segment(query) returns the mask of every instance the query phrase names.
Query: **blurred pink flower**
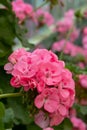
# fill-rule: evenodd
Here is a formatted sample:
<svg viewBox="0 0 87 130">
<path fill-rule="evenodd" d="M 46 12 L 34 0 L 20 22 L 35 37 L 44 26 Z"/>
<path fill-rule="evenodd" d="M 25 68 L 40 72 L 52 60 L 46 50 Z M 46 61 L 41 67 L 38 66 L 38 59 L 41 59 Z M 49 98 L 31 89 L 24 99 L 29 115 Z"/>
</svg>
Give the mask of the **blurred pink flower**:
<svg viewBox="0 0 87 130">
<path fill-rule="evenodd" d="M 83 74 L 82 74 L 80 75 L 79 76 L 79 81 L 83 88 L 87 88 L 87 75 Z"/>
<path fill-rule="evenodd" d="M 36 21 L 36 23 L 37 25 L 42 24 L 42 25 L 46 24 L 48 26 L 52 25 L 54 23 L 54 19 L 52 15 L 48 12 L 45 11 L 41 9 L 39 9 L 37 10 L 35 15 L 37 23 Z"/>
<path fill-rule="evenodd" d="M 12 8 L 15 13 L 17 18 L 19 19 L 19 23 L 21 23 L 28 17 L 32 17 L 33 15 L 33 7 L 29 4 L 26 3 L 22 0 L 14 0 L 12 3 Z"/>
<path fill-rule="evenodd" d="M 63 34 L 70 30 L 73 24 L 73 23 L 72 19 L 66 18 L 65 17 L 62 21 L 58 21 L 56 25 L 56 31 L 62 34 Z"/>
<path fill-rule="evenodd" d="M 40 110 L 39 113 L 36 114 L 34 120 L 37 125 L 42 128 L 44 128 L 48 127 L 49 123 L 49 116 L 48 118 L 44 112 Z"/>
<path fill-rule="evenodd" d="M 86 68 L 85 67 L 84 63 L 83 62 L 79 62 L 77 65 L 82 69 Z"/>
<path fill-rule="evenodd" d="M 84 26 L 83 32 L 83 36 L 87 36 L 87 25 L 85 28 Z"/>
<path fill-rule="evenodd" d="M 86 125 L 81 119 L 76 117 L 73 117 L 70 119 L 73 125 L 73 127 L 78 129 L 79 130 L 86 130 Z"/>
<path fill-rule="evenodd" d="M 68 10 L 66 13 L 65 11 L 64 17 L 66 18 L 73 19 L 74 17 L 74 11 L 75 10 L 72 9 Z"/>
<path fill-rule="evenodd" d="M 70 36 L 70 41 L 73 42 L 78 38 L 79 34 L 79 30 L 75 28 L 74 28 Z"/>
<path fill-rule="evenodd" d="M 84 50 L 85 49 L 87 49 L 87 36 L 84 36 L 82 40 Z"/>
</svg>

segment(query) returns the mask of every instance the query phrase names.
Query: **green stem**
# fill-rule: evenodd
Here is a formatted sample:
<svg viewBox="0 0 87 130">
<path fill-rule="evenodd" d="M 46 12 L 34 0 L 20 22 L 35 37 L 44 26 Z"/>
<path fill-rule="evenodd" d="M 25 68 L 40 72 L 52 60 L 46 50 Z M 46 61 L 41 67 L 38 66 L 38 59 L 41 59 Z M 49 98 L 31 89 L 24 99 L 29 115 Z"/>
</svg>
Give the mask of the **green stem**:
<svg viewBox="0 0 87 130">
<path fill-rule="evenodd" d="M 10 93 L 6 94 L 0 94 L 0 98 L 4 98 L 15 97 L 23 96 L 23 94 L 21 93 Z"/>
<path fill-rule="evenodd" d="M 66 48 L 67 41 L 69 38 L 73 30 L 73 25 L 70 30 L 69 30 L 65 39 L 65 42 L 60 55 L 59 57 L 60 61 L 63 57 L 65 46 Z"/>
</svg>

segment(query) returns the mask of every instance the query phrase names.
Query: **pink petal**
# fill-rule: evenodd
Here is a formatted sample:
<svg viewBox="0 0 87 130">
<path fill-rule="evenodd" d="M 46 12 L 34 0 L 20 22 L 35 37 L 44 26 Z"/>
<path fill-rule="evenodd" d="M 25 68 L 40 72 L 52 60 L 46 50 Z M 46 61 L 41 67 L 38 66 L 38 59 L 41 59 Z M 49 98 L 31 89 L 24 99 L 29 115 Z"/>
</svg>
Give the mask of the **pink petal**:
<svg viewBox="0 0 87 130">
<path fill-rule="evenodd" d="M 58 102 L 57 101 L 48 99 L 45 103 L 44 105 L 44 109 L 49 112 L 52 113 L 57 110 Z"/>
<path fill-rule="evenodd" d="M 13 69 L 13 65 L 11 63 L 7 63 L 6 65 L 5 63 L 4 69 L 8 71 L 11 71 Z"/>
<path fill-rule="evenodd" d="M 46 117 L 45 113 L 43 111 L 39 111 L 39 113 L 35 115 L 35 122 L 39 127 L 44 128 L 48 127 L 49 123 L 49 117 Z"/>
<path fill-rule="evenodd" d="M 58 106 L 58 110 L 62 116 L 68 115 L 67 114 L 67 110 L 65 106 L 61 104 Z"/>
<path fill-rule="evenodd" d="M 34 104 L 35 102 L 35 106 L 38 108 L 41 108 L 43 106 L 44 102 L 44 97 L 42 95 L 38 95 L 35 99 Z"/>
<path fill-rule="evenodd" d="M 61 96 L 64 98 L 68 98 L 69 96 L 69 91 L 65 89 L 62 89 L 60 92 Z"/>
</svg>

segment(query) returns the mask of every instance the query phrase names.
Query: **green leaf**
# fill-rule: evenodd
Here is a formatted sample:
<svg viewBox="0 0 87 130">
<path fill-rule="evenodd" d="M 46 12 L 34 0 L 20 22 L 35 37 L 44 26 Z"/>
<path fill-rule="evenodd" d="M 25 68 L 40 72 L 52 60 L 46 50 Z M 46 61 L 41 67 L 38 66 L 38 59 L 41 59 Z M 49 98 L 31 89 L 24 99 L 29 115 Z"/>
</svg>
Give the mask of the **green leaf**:
<svg viewBox="0 0 87 130">
<path fill-rule="evenodd" d="M 4 127 L 4 122 L 3 124 L 2 119 L 0 119 L 0 130 L 5 130 Z"/>
<path fill-rule="evenodd" d="M 20 123 L 24 124 L 28 124 L 32 122 L 32 118 L 29 117 L 29 112 L 26 107 L 22 102 L 22 98 L 13 98 L 15 99 L 11 98 L 13 99 L 8 99 L 8 103 L 11 108 L 13 109 L 15 117 L 14 122 L 16 124 L 20 124 Z"/>
<path fill-rule="evenodd" d="M 1 41 L 0 43 L 0 58 L 3 57 L 9 53 L 10 49 L 10 48 L 5 46 Z"/>
<path fill-rule="evenodd" d="M 0 89 L 1 89 L 3 93 L 10 93 L 14 91 L 14 89 L 10 84 L 10 82 L 11 76 L 7 74 L 6 73 L 3 69 L 5 67 L 0 67 L 0 80 L 1 84 L 0 85 Z"/>
<path fill-rule="evenodd" d="M 5 110 L 5 115 L 3 119 L 4 125 L 5 123 L 5 128 L 12 128 L 13 124 L 13 121 L 15 116 L 14 115 L 13 109 L 11 108 L 9 108 Z"/>
<path fill-rule="evenodd" d="M 71 119 L 66 118 L 64 121 L 64 130 L 72 130 L 72 124 L 70 120 Z"/>
<path fill-rule="evenodd" d="M 83 106 L 75 103 L 73 107 L 77 110 L 77 112 L 82 114 L 83 115 L 87 115 L 87 106 Z"/>
<path fill-rule="evenodd" d="M 12 23 L 10 19 L 13 19 L 13 17 L 11 13 L 9 11 L 5 10 L 1 10 L 0 13 L 0 32 L 1 30 L 0 37 L 0 41 L 1 41 L 8 45 L 12 45 L 13 43 L 13 41 L 15 37 L 15 33 L 13 29 L 13 26 L 14 22 Z"/>
<path fill-rule="evenodd" d="M 83 115 L 87 115 L 87 106 L 80 106 L 80 111 Z"/>
<path fill-rule="evenodd" d="M 0 0 L 0 3 L 6 6 L 6 7 L 10 7 L 11 6 L 10 3 L 11 0 Z"/>
<path fill-rule="evenodd" d="M 4 117 L 5 113 L 5 108 L 3 103 L 1 101 L 0 103 L 0 119 L 2 119 Z"/>
<path fill-rule="evenodd" d="M 34 122 L 32 123 L 27 126 L 27 130 L 43 130 L 39 127 L 38 127 Z"/>
</svg>

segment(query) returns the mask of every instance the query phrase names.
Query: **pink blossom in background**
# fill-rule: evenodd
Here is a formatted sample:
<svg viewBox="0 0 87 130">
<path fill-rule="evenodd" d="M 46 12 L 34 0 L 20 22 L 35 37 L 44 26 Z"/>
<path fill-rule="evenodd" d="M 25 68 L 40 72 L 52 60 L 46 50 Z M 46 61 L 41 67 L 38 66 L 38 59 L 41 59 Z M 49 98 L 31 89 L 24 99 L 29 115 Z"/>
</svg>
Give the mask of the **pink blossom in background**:
<svg viewBox="0 0 87 130">
<path fill-rule="evenodd" d="M 79 75 L 79 81 L 83 88 L 87 88 L 87 75 L 83 74 L 81 75 Z"/>
<path fill-rule="evenodd" d="M 83 99 L 85 98 L 81 99 L 80 104 L 85 106 L 86 104 L 87 106 L 87 99 Z"/>
<path fill-rule="evenodd" d="M 87 10 L 85 10 L 83 14 L 84 18 L 87 18 Z"/>
<path fill-rule="evenodd" d="M 87 25 L 85 28 L 84 26 L 83 32 L 83 36 L 87 36 Z"/>
<path fill-rule="evenodd" d="M 86 130 L 86 125 L 81 119 L 76 117 L 73 117 L 70 119 L 73 125 L 73 130 L 75 129 L 82 130 Z"/>
<path fill-rule="evenodd" d="M 12 3 L 12 8 L 16 16 L 19 20 L 19 23 L 21 23 L 28 17 L 33 17 L 34 13 L 33 15 L 33 8 L 30 4 L 26 3 L 22 0 L 14 0 Z"/>
<path fill-rule="evenodd" d="M 73 19 L 74 17 L 74 11 L 75 10 L 72 9 L 68 10 L 66 13 L 65 11 L 64 17 L 67 18 Z"/>
<path fill-rule="evenodd" d="M 60 33 L 63 34 L 68 32 L 66 31 L 69 31 L 72 27 L 74 23 L 73 18 L 74 20 L 74 10 L 70 9 L 72 10 L 68 10 L 70 11 L 65 12 L 64 17 L 62 20 L 57 22 L 56 25 L 56 29 L 55 30 Z M 75 31 L 74 34 L 75 36 L 74 37 L 78 36 L 77 35 Z"/>
<path fill-rule="evenodd" d="M 46 117 L 46 114 L 42 111 L 38 111 L 40 112 L 36 114 L 34 119 L 36 124 L 42 128 L 44 128 L 48 127 L 49 123 L 49 117 Z"/>
<path fill-rule="evenodd" d="M 78 38 L 79 34 L 79 30 L 75 28 L 74 28 L 70 36 L 70 41 L 73 42 Z"/>
<path fill-rule="evenodd" d="M 41 9 L 38 9 L 36 12 L 35 16 L 37 21 L 36 23 L 37 25 L 42 24 L 42 25 L 46 24 L 48 26 L 52 25 L 54 23 L 54 19 L 52 15 L 48 12 L 45 11 Z"/>
<path fill-rule="evenodd" d="M 29 92 L 31 90 L 33 94 L 35 94 L 34 91 L 36 91 L 36 95 L 34 95 L 34 98 L 32 102 L 34 103 L 34 107 L 38 109 L 38 113 L 34 115 L 35 123 L 44 130 L 52 130 L 54 129 L 50 127 L 53 126 L 60 124 L 68 114 L 69 108 L 73 105 L 75 96 L 75 86 L 74 82 L 72 78 L 72 74 L 69 70 L 65 68 L 65 64 L 64 61 L 59 60 L 57 56 L 51 51 L 49 51 L 45 49 L 37 49 L 32 52 L 28 52 L 24 49 L 22 48 L 15 51 L 10 55 L 8 59 L 9 61 L 4 67 L 4 68 L 7 72 L 7 73 L 12 75 L 12 77 L 10 81 L 10 83 L 13 87 L 18 88 L 22 87 L 25 92 Z"/>
<path fill-rule="evenodd" d="M 77 65 L 82 69 L 86 68 L 85 67 L 84 63 L 83 62 L 79 62 Z"/>
<path fill-rule="evenodd" d="M 58 21 L 56 25 L 56 31 L 63 34 L 70 30 L 73 24 L 73 23 L 72 19 L 64 18 L 66 19 L 61 20 L 63 21 Z"/>
<path fill-rule="evenodd" d="M 72 108 L 71 108 L 69 112 L 69 118 L 74 117 L 76 117 L 77 113 L 76 114 L 76 109 Z"/>
<path fill-rule="evenodd" d="M 67 41 L 64 39 L 63 39 L 59 41 L 54 43 L 52 47 L 52 50 L 56 51 L 60 51 L 59 52 L 63 50 L 65 54 L 69 54 L 73 56 L 76 55 L 77 51 L 76 53 L 76 48 L 75 47 L 71 42 Z"/>
<path fill-rule="evenodd" d="M 83 50 L 85 49 L 81 47 L 73 44 L 72 42 L 68 41 L 67 41 L 64 39 L 61 40 L 57 42 L 53 43 L 52 48 L 53 51 L 58 51 L 58 52 L 62 51 L 66 54 L 68 54 L 72 56 L 77 56 L 79 54 L 85 57 L 87 57 L 87 51 L 85 50 Z"/>
<path fill-rule="evenodd" d="M 84 36 L 82 40 L 83 48 L 86 49 L 87 49 L 87 36 Z"/>
</svg>

